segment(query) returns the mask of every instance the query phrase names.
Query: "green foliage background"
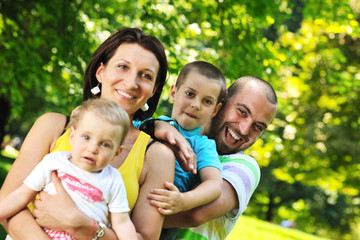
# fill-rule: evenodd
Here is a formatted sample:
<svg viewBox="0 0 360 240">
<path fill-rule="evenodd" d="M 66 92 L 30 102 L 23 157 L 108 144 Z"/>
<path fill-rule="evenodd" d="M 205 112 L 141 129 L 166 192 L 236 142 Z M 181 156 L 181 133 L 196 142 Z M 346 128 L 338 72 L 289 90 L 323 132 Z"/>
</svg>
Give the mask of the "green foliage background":
<svg viewBox="0 0 360 240">
<path fill-rule="evenodd" d="M 142 0 L 133 1 L 119 0 L 26 0 L 1 0 L 0 5 L 0 98 L 3 117 L 9 102 L 10 116 L 4 126 L 7 136 L 23 138 L 36 118 L 45 112 L 52 111 L 69 114 L 73 107 L 81 103 L 82 77 L 86 65 L 97 46 L 118 28 L 125 26 L 140 27 L 147 33 L 157 36 L 163 43 L 167 52 L 170 69 L 168 84 L 162 95 L 162 101 L 156 114 L 168 114 L 170 107 L 168 102 L 169 89 L 181 67 L 189 61 L 202 59 L 211 62 L 223 71 L 229 84 L 239 77 L 247 75 L 258 76 L 270 82 L 277 91 L 279 99 L 279 111 L 267 133 L 247 152 L 258 160 L 262 170 L 262 180 L 249 205 L 246 214 L 277 223 L 285 219 L 296 220 L 298 229 L 334 239 L 355 239 L 359 219 L 360 137 L 359 130 L 360 78 L 360 30 L 359 26 L 360 0 L 259 0 L 255 1 L 219 0 L 198 1 Z"/>
</svg>

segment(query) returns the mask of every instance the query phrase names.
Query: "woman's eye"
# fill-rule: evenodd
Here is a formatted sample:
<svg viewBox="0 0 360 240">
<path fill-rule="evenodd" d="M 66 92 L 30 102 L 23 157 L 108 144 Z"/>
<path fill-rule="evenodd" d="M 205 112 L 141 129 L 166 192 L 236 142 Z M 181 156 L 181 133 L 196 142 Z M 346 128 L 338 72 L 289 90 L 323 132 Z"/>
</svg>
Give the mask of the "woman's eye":
<svg viewBox="0 0 360 240">
<path fill-rule="evenodd" d="M 147 80 L 152 80 L 152 76 L 149 74 L 143 73 L 141 76 L 144 78 L 149 79 Z"/>
<path fill-rule="evenodd" d="M 127 66 L 122 64 L 121 63 L 118 67 L 122 69 L 127 69 Z"/>
</svg>

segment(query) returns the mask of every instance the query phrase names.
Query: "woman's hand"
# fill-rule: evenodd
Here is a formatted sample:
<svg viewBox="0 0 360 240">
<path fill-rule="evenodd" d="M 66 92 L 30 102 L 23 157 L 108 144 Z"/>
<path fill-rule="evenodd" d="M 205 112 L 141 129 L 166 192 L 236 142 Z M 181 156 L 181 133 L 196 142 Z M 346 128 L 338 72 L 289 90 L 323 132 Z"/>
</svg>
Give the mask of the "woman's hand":
<svg viewBox="0 0 360 240">
<path fill-rule="evenodd" d="M 35 204 L 34 202 L 35 208 L 33 214 L 38 224 L 43 227 L 58 231 L 65 231 L 71 233 L 69 230 L 69 226 L 72 228 L 77 226 L 77 216 L 83 215 L 81 211 L 77 207 L 71 198 L 62 185 L 60 180 L 57 175 L 55 170 L 52 174 L 52 181 L 56 189 L 56 195 L 51 195 L 44 192 L 39 192 L 40 199 L 36 199 Z"/>
<path fill-rule="evenodd" d="M 155 125 L 154 134 L 156 138 L 162 140 L 164 144 L 171 148 L 175 155 L 180 165 L 184 171 L 192 171 L 193 175 L 197 173 L 197 167 L 196 156 L 188 142 L 177 129 L 170 124 L 163 121 L 159 120 L 155 121 Z"/>
</svg>

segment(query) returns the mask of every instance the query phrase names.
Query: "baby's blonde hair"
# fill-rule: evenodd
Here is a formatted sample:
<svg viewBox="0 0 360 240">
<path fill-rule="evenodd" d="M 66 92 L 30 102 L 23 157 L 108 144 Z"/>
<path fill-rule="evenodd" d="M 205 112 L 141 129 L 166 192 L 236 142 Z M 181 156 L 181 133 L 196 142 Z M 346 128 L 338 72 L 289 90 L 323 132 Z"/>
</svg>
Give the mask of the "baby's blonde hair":
<svg viewBox="0 0 360 240">
<path fill-rule="evenodd" d="M 78 124 L 83 117 L 85 113 L 90 111 L 94 113 L 101 118 L 108 122 L 112 124 L 121 126 L 123 132 L 120 135 L 120 145 L 122 144 L 128 131 L 130 125 L 130 121 L 127 112 L 117 103 L 110 99 L 91 99 L 86 101 L 81 105 L 74 109 L 71 115 L 69 124 L 68 124 L 67 128 L 73 127 L 76 129 Z"/>
</svg>

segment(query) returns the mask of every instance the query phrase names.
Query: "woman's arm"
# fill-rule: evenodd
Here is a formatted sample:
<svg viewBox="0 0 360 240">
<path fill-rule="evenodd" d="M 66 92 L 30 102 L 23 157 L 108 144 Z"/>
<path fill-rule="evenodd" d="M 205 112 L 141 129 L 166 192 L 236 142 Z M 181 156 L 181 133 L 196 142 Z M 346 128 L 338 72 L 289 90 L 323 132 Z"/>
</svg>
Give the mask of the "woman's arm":
<svg viewBox="0 0 360 240">
<path fill-rule="evenodd" d="M 45 155 L 49 153 L 54 146 L 57 139 L 63 130 L 67 118 L 64 115 L 55 113 L 48 113 L 41 116 L 34 124 L 23 142 L 20 152 L 5 180 L 0 192 L 0 199 L 2 199 L 13 191 L 22 184 L 27 175 L 29 174 Z M 38 225 L 35 221 L 29 210 L 25 209 L 8 220 L 3 226 L 12 237 L 18 239 L 49 239 L 47 235 Z"/>
<path fill-rule="evenodd" d="M 175 158 L 173 152 L 166 146 L 156 141 L 147 151 L 145 156 L 144 167 L 141 175 L 140 182 L 141 184 L 138 199 L 132 213 L 131 218 L 137 231 L 144 240 L 154 239 L 158 240 L 161 232 L 164 216 L 159 213 L 155 207 L 151 206 L 150 201 L 146 198 L 152 188 L 160 188 L 164 189 L 164 181 L 173 182 L 175 165 Z"/>
</svg>

